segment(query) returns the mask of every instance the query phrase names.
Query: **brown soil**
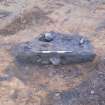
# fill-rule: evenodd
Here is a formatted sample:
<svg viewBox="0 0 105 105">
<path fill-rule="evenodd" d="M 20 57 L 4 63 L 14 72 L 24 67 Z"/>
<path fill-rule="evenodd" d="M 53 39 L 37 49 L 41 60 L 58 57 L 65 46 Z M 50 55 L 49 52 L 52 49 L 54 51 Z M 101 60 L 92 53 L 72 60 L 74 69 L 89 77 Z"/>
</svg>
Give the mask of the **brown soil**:
<svg viewBox="0 0 105 105">
<path fill-rule="evenodd" d="M 104 92 L 105 86 L 105 45 L 105 0 L 0 0 L 0 105 L 105 105 L 105 90 Z M 97 56 L 94 62 L 84 64 L 60 66 L 56 67 L 52 66 L 45 66 L 41 67 L 37 66 L 21 66 L 15 63 L 13 55 L 10 52 L 12 47 L 17 44 L 23 42 L 28 41 L 34 38 L 41 33 L 48 31 L 54 31 L 66 33 L 78 33 L 84 36 L 86 36 L 91 40 L 96 52 Z M 65 98 L 65 94 L 69 93 L 69 95 L 74 94 L 76 88 L 80 94 L 78 97 L 78 94 L 76 98 L 75 94 L 71 100 L 71 104 L 67 101 L 71 99 L 69 96 Z M 59 96 L 59 92 L 63 98 L 61 100 L 55 96 Z M 84 81 L 85 81 L 86 86 L 83 85 Z M 86 96 L 83 95 L 86 94 Z"/>
</svg>

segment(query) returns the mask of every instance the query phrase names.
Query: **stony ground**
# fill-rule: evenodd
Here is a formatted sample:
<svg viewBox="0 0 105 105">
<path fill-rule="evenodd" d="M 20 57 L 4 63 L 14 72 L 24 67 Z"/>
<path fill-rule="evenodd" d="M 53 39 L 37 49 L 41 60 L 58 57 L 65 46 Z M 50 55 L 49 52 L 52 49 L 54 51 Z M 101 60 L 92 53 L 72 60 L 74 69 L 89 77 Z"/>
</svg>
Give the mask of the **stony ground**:
<svg viewBox="0 0 105 105">
<path fill-rule="evenodd" d="M 0 0 L 0 105 L 105 105 L 105 0 Z M 45 31 L 54 31 L 66 33 L 72 32 L 81 34 L 81 35 L 86 36 L 91 40 L 93 45 L 94 45 L 97 56 L 94 62 L 83 64 L 74 65 L 56 66 L 41 66 L 43 67 L 36 66 L 32 66 L 26 65 L 28 66 L 19 65 L 15 63 L 15 59 L 11 53 L 11 49 L 16 45 L 22 42 L 28 41 L 32 39 L 36 36 Z"/>
</svg>

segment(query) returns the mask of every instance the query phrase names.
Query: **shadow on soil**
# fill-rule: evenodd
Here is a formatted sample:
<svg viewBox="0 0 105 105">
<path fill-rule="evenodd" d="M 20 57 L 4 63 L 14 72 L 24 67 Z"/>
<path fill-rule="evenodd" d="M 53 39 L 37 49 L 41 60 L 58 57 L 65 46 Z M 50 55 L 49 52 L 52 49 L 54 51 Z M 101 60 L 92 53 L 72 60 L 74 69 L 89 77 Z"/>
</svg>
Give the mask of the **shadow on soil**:
<svg viewBox="0 0 105 105">
<path fill-rule="evenodd" d="M 20 80 L 26 85 L 33 86 L 33 87 L 36 86 L 42 90 L 48 93 L 47 97 L 41 98 L 41 104 L 39 105 L 105 105 L 105 99 L 104 101 L 105 93 L 105 61 L 103 61 L 98 64 L 94 65 L 91 63 L 78 65 L 54 66 L 48 66 L 48 65 L 40 67 L 38 66 L 24 66 L 19 64 L 15 64 L 15 66 L 11 66 L 11 65 L 6 69 L 5 74 L 10 76 L 9 77 L 7 80 L 9 79 L 10 80 L 14 77 L 15 77 Z M 57 79 L 58 78 L 62 78 L 57 84 L 60 85 L 60 83 L 59 82 L 62 82 L 63 83 L 64 81 L 70 83 L 68 84 L 72 84 L 71 80 L 74 80 L 75 78 L 79 79 L 81 77 L 83 78 L 80 80 L 81 82 L 73 87 L 72 88 L 68 86 L 68 88 L 64 89 L 62 87 L 60 91 L 60 89 L 54 88 L 51 90 L 51 89 L 55 83 L 56 85 Z M 49 83 L 52 82 L 55 77 L 57 77 L 53 84 L 53 85 L 50 86 Z M 64 85 L 66 84 L 62 85 L 60 86 L 66 86 Z M 84 75 L 85 77 L 84 79 L 83 77 Z M 4 79 L 3 81 L 5 81 Z M 60 87 L 58 86 L 58 88 Z"/>
<path fill-rule="evenodd" d="M 102 63 L 98 65 L 98 67 L 96 66 L 95 70 L 88 74 L 90 76 L 86 79 L 88 80 L 82 80 L 81 84 L 80 84 L 74 88 L 73 89 L 69 89 L 66 91 L 59 92 L 55 92 L 49 93 L 47 97 L 43 100 L 41 105 L 105 105 L 105 99 L 104 101 L 105 93 L 105 71 L 101 69 L 100 68 L 100 67 L 104 67 L 105 70 L 105 64 Z"/>
<path fill-rule="evenodd" d="M 85 105 L 105 105 L 105 99 L 104 101 L 105 93 L 105 71 L 100 69 L 100 65 L 105 68 L 105 64 L 101 63 L 103 64 L 96 65 L 93 69 L 92 64 L 88 64 L 84 65 L 85 64 L 77 65 L 60 66 L 48 66 L 48 65 L 40 67 L 38 66 L 24 66 L 17 64 L 15 66 L 11 66 L 11 65 L 6 69 L 5 74 L 10 76 L 9 77 L 8 79 L 10 80 L 14 77 L 15 77 L 20 80 L 26 85 L 33 86 L 33 87 L 36 86 L 44 91 L 45 91 L 49 94 L 46 97 L 41 99 L 41 105 Z M 54 84 L 56 84 L 57 80 L 54 81 L 53 80 L 55 77 L 59 78 L 63 78 L 59 81 L 58 82 L 58 87 L 59 89 L 60 82 L 64 83 L 64 85 L 60 85 L 63 86 L 65 86 L 65 81 L 66 82 L 70 84 L 74 85 L 72 81 L 73 80 L 76 78 L 79 79 L 79 78 L 85 76 L 83 75 L 87 75 L 87 78 L 84 79 L 84 78 L 81 79 L 79 84 L 77 84 L 73 87 L 72 88 L 68 86 L 66 89 L 61 88 L 61 90 L 53 87 Z M 54 82 L 50 87 L 49 83 L 52 82 L 52 81 Z M 52 88 L 54 89 L 51 89 Z"/>
</svg>

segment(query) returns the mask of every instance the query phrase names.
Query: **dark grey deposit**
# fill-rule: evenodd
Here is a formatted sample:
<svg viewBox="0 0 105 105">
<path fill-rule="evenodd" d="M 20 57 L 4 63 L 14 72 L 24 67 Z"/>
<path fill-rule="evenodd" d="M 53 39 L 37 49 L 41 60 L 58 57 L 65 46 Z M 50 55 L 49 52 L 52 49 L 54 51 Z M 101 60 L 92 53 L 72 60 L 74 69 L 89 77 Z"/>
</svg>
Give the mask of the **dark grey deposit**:
<svg viewBox="0 0 105 105">
<path fill-rule="evenodd" d="M 41 34 L 39 37 L 37 37 L 31 41 L 24 43 L 22 43 L 18 45 L 13 48 L 13 53 L 16 59 L 16 61 L 22 64 L 33 64 L 44 65 L 51 64 L 55 65 L 64 64 L 83 63 L 93 61 L 95 57 L 95 54 L 94 49 L 89 40 L 85 37 L 83 37 L 79 35 L 69 34 L 65 34 L 54 32 L 50 32 L 46 34 L 46 33 Z"/>
</svg>

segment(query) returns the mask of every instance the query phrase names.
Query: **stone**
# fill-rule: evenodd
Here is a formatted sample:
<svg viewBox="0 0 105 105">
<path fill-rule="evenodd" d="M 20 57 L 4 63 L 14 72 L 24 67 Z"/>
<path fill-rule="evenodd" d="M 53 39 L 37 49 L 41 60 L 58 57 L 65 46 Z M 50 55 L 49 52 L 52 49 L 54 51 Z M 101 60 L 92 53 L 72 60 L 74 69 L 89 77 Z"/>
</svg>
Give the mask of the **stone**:
<svg viewBox="0 0 105 105">
<path fill-rule="evenodd" d="M 56 32 L 50 32 L 45 36 L 43 38 L 43 34 L 38 37 L 37 37 L 32 40 L 28 42 L 22 43 L 18 45 L 15 46 L 12 51 L 15 57 L 17 62 L 24 64 L 31 64 L 46 65 L 50 64 L 55 65 L 60 65 L 78 63 L 83 63 L 93 61 L 96 55 L 94 51 L 94 48 L 89 40 L 85 37 L 79 35 L 69 34 L 64 34 Z"/>
<path fill-rule="evenodd" d="M 50 61 L 53 65 L 57 65 L 60 64 L 60 58 L 54 57 L 53 57 L 49 59 Z"/>
<path fill-rule="evenodd" d="M 84 38 L 81 38 L 80 41 L 80 45 L 84 44 L 85 40 L 84 42 Z"/>
<path fill-rule="evenodd" d="M 42 41 L 49 42 L 53 40 L 54 38 L 53 34 L 49 32 L 42 34 L 42 37 L 39 39 Z"/>
<path fill-rule="evenodd" d="M 94 90 L 91 90 L 91 94 L 94 94 L 95 93 Z"/>
</svg>

